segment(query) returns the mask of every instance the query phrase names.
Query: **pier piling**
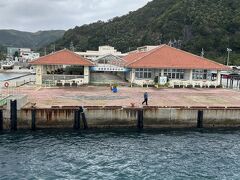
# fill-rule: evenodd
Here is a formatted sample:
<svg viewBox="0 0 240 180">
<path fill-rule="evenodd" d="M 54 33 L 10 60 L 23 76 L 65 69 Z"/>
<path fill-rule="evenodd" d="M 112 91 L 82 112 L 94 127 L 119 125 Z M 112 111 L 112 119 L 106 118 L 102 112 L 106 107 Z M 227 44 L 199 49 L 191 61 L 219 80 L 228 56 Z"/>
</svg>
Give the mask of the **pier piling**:
<svg viewBox="0 0 240 180">
<path fill-rule="evenodd" d="M 31 128 L 32 130 L 36 130 L 36 108 L 34 107 L 32 107 L 32 123 Z"/>
<path fill-rule="evenodd" d="M 76 111 L 75 109 L 74 118 L 74 129 L 79 130 L 80 128 L 80 111 L 78 108 Z"/>
<path fill-rule="evenodd" d="M 3 130 L 3 110 L 0 110 L 0 131 Z"/>
<path fill-rule="evenodd" d="M 139 129 L 143 129 L 143 119 L 144 121 L 143 113 L 143 109 L 139 109 L 141 110 L 138 110 L 137 117 L 137 128 Z"/>
<path fill-rule="evenodd" d="M 85 114 L 83 108 L 84 107 L 80 107 L 80 111 L 82 118 L 84 129 L 88 129 L 88 126 Z"/>
<path fill-rule="evenodd" d="M 11 100 L 10 103 L 10 116 L 11 130 L 16 131 L 17 129 L 17 101 L 15 100 Z"/>
<path fill-rule="evenodd" d="M 203 111 L 201 110 L 198 111 L 197 124 L 197 128 L 203 128 Z"/>
</svg>

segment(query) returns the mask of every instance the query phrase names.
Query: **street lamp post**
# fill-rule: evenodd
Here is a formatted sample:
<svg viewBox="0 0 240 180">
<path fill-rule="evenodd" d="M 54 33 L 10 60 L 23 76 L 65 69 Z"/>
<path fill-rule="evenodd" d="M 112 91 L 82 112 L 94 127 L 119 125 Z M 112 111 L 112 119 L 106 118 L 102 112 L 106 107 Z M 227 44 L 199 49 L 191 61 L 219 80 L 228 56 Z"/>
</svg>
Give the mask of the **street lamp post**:
<svg viewBox="0 0 240 180">
<path fill-rule="evenodd" d="M 231 51 L 232 53 L 232 49 L 228 48 L 227 49 L 228 54 L 227 63 L 227 67 L 229 65 L 230 53 Z"/>
</svg>

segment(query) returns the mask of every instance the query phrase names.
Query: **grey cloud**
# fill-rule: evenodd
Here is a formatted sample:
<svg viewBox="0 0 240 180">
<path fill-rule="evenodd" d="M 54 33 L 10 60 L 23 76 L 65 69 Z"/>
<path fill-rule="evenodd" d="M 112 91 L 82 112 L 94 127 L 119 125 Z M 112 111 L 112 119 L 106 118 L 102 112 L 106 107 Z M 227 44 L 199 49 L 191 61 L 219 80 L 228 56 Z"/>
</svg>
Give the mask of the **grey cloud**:
<svg viewBox="0 0 240 180">
<path fill-rule="evenodd" d="M 98 20 L 107 20 L 117 16 L 123 15 L 129 12 L 137 9 L 141 7 L 151 0 L 38 0 L 12 0 L 8 1 L 0 2 L 0 29 L 15 29 L 29 31 L 33 31 L 53 29 L 67 29 L 97 21 Z"/>
</svg>

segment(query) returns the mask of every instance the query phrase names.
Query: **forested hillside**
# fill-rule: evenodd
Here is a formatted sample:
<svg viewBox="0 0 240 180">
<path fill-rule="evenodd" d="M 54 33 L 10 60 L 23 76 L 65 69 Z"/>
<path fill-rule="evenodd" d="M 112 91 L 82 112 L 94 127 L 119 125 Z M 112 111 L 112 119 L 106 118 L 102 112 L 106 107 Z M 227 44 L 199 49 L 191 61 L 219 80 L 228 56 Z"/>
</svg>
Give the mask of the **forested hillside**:
<svg viewBox="0 0 240 180">
<path fill-rule="evenodd" d="M 234 51 L 231 54 L 231 63 L 240 65 L 240 0 L 158 0 L 154 0 L 142 8 L 134 12 L 131 12 L 127 15 L 121 17 L 117 17 L 106 22 L 98 22 L 68 30 L 60 40 L 56 41 L 56 48 L 61 49 L 65 47 L 69 47 L 72 41 L 76 50 L 83 51 L 90 49 L 96 49 L 100 45 L 111 45 L 115 47 L 119 50 L 125 52 L 132 50 L 139 46 L 146 45 L 153 45 L 172 42 L 177 47 L 200 55 L 203 47 L 206 57 L 211 58 L 220 62 L 225 63 L 227 55 L 226 48 L 229 47 Z"/>
<path fill-rule="evenodd" d="M 9 47 L 7 46 L 14 47 L 25 47 L 35 49 L 42 47 L 62 37 L 65 31 L 61 30 L 40 31 L 39 31 L 35 33 L 12 30 L 0 30 L 0 46 Z"/>
</svg>

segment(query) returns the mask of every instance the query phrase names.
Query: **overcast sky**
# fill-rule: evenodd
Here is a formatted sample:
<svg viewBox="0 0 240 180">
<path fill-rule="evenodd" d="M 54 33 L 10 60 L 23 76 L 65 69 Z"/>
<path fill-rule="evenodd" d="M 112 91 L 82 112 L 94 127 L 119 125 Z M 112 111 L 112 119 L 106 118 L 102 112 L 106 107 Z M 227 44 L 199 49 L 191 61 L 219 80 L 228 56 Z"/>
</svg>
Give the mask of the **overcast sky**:
<svg viewBox="0 0 240 180">
<path fill-rule="evenodd" d="M 114 17 L 124 15 L 130 11 L 134 11 L 143 6 L 150 0 L 0 0 L 0 29 L 12 29 L 35 32 L 35 31 L 42 30 L 60 29 L 67 30 L 67 29 L 97 21 L 98 20 L 103 20 L 105 21 Z"/>
</svg>

